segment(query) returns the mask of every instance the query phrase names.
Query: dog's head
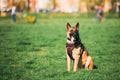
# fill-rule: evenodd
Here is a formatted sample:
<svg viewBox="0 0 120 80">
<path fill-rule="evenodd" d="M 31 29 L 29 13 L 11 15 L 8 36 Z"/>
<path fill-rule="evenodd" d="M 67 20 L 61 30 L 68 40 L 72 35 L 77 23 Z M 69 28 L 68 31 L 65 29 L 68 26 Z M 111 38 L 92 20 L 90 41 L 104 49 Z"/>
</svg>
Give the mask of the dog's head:
<svg viewBox="0 0 120 80">
<path fill-rule="evenodd" d="M 71 26 L 68 22 L 67 24 L 67 43 L 72 44 L 77 43 L 75 42 L 80 41 L 79 34 L 79 24 L 78 22 L 75 26 Z"/>
</svg>

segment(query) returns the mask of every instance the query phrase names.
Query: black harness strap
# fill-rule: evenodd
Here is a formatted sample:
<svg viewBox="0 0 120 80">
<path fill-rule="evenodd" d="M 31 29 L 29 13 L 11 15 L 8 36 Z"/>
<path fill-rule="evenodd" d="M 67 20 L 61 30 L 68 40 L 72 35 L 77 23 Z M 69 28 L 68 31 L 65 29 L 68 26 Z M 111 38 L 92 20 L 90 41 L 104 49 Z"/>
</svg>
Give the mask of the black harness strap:
<svg viewBox="0 0 120 80">
<path fill-rule="evenodd" d="M 79 67 L 82 68 L 83 67 L 82 64 L 82 56 L 85 48 L 83 44 L 81 42 L 81 46 L 82 52 L 81 50 L 79 62 L 80 63 Z"/>
<path fill-rule="evenodd" d="M 81 42 L 81 48 L 82 50 L 80 54 L 80 56 L 81 58 L 84 50 L 84 46 Z"/>
<path fill-rule="evenodd" d="M 66 44 L 67 53 L 70 58 L 70 59 L 74 60 L 73 56 L 72 55 L 72 51 L 74 48 L 74 44 Z"/>
</svg>

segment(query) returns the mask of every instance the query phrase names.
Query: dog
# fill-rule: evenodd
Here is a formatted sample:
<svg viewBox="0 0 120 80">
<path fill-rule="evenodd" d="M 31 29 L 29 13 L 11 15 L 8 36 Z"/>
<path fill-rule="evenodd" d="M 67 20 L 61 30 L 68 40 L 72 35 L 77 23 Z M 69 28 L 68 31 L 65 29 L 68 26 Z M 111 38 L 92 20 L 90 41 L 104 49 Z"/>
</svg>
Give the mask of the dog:
<svg viewBox="0 0 120 80">
<path fill-rule="evenodd" d="M 75 62 L 74 63 L 74 66 L 73 71 L 76 72 L 78 68 L 84 68 L 88 70 L 92 70 L 94 67 L 94 62 L 92 58 L 89 54 L 87 50 L 84 45 L 83 45 L 79 36 L 79 24 L 78 22 L 75 26 L 71 26 L 68 22 L 66 28 L 67 26 L 67 39 L 66 48 L 67 62 L 67 68 L 69 72 L 71 69 L 70 64 L 71 66 L 71 61 Z"/>
</svg>

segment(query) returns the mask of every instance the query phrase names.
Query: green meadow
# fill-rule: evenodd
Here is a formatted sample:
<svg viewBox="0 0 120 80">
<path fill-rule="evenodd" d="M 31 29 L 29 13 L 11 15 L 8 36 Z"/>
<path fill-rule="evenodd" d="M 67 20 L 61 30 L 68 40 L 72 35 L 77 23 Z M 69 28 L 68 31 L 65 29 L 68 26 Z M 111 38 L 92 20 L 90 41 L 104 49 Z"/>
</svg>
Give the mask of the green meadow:
<svg viewBox="0 0 120 80">
<path fill-rule="evenodd" d="M 35 23 L 27 23 L 23 20 L 19 22 L 13 23 L 12 22 L 10 18 L 0 18 L 0 80 L 120 80 L 120 19 L 116 18 L 106 18 L 103 22 L 99 22 L 92 18 L 86 18 L 66 17 L 66 16 L 62 18 L 50 18 L 52 17 L 46 18 L 37 18 L 37 22 Z M 85 46 L 94 60 L 96 67 L 95 69 L 89 71 L 84 69 L 80 69 L 76 72 L 70 71 L 72 72 L 67 72 L 66 59 L 65 47 L 66 43 L 66 24 L 68 21 L 71 25 L 75 25 L 78 21 L 80 24 L 80 30 L 79 28 L 80 36 L 82 42 Z"/>
</svg>

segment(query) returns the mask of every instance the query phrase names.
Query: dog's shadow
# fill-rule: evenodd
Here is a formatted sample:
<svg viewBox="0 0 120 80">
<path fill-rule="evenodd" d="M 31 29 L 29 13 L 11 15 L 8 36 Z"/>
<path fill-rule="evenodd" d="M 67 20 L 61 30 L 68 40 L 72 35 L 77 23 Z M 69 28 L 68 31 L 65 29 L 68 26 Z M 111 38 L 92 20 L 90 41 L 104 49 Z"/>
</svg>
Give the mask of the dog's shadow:
<svg viewBox="0 0 120 80">
<path fill-rule="evenodd" d="M 95 64 L 93 69 L 98 69 L 98 68 Z"/>
</svg>

